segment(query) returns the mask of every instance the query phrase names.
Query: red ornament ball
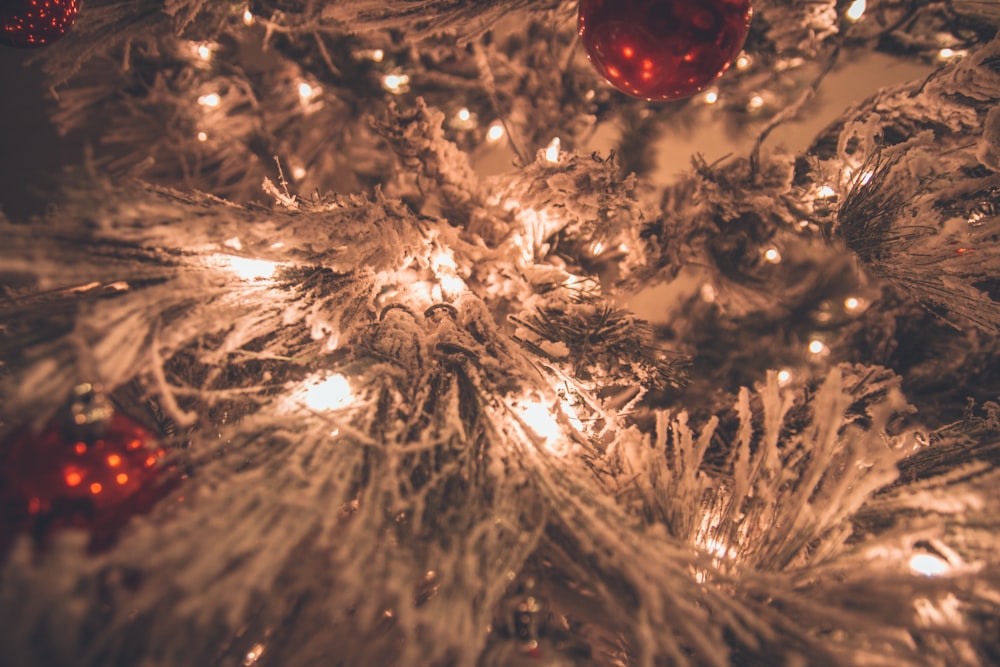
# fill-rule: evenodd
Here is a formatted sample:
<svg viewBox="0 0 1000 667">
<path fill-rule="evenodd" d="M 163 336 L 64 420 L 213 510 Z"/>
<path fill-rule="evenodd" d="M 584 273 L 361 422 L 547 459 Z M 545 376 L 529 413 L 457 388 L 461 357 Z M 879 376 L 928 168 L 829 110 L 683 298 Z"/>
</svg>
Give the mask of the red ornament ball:
<svg viewBox="0 0 1000 667">
<path fill-rule="evenodd" d="M 580 0 L 578 26 L 584 49 L 595 68 L 616 89 L 629 95 L 648 100 L 670 100 L 690 96 L 705 88 L 724 73 L 740 52 L 748 32 L 752 11 L 750 0 Z"/>
<path fill-rule="evenodd" d="M 80 0 L 0 0 L 0 44 L 22 48 L 30 48 L 44 46 L 63 36 L 73 25 L 79 12 Z"/>
<path fill-rule="evenodd" d="M 91 530 L 91 546 L 99 548 L 110 544 L 115 534 L 131 517 L 148 511 L 164 492 L 159 464 L 165 454 L 164 450 L 155 448 L 155 438 L 148 430 L 121 413 L 113 412 L 98 425 L 90 423 L 78 428 L 71 420 L 54 418 L 39 434 L 26 427 L 14 433 L 0 447 L 0 537 L 10 538 L 14 532 L 28 531 L 41 543 L 52 529 L 68 525 Z"/>
</svg>

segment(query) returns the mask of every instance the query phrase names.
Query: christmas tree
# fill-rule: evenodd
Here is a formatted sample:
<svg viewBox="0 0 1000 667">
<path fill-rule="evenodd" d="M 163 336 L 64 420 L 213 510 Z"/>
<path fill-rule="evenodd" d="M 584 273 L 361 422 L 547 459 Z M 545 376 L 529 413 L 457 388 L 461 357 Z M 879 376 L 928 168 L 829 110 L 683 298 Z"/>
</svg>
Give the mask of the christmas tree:
<svg viewBox="0 0 1000 667">
<path fill-rule="evenodd" d="M 88 157 L 65 171 L 44 216 L 1 218 L 0 273 L 0 653 L 6 666 L 990 665 L 1000 663 L 1000 346 L 1000 4 L 989 0 L 765 0 L 735 1 L 319 0 L 52 0 L 60 20 L 36 29 L 27 2 L 2 5 L 5 44 L 34 46 L 52 92 L 52 123 L 87 136 Z M 838 75 L 900 62 L 920 75 L 847 100 L 827 92 Z M 663 14 L 692 27 L 657 34 Z M 810 125 L 831 104 L 836 115 Z"/>
</svg>

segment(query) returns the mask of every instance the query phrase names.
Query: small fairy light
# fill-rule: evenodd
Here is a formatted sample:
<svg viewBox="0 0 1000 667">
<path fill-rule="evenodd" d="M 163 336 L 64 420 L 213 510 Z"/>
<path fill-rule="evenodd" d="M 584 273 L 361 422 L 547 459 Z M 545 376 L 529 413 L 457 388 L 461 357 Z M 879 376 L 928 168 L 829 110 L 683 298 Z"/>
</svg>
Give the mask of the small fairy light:
<svg viewBox="0 0 1000 667">
<path fill-rule="evenodd" d="M 221 96 L 217 93 L 213 92 L 199 97 L 197 101 L 199 105 L 210 108 L 215 108 L 219 106 L 221 102 Z"/>
<path fill-rule="evenodd" d="M 764 99 L 760 94 L 755 94 L 750 97 L 747 103 L 747 110 L 752 112 L 758 110 L 764 106 Z"/>
<path fill-rule="evenodd" d="M 719 99 L 718 89 L 714 87 L 707 89 L 703 94 L 702 99 L 705 104 L 709 105 L 713 105 L 717 103 Z"/>
<path fill-rule="evenodd" d="M 520 411 L 521 416 L 524 421 L 538 437 L 549 440 L 560 434 L 560 427 L 555 417 L 545 405 L 539 402 L 534 401 L 530 401 L 522 404 Z"/>
<path fill-rule="evenodd" d="M 914 573 L 929 577 L 940 576 L 948 573 L 950 569 L 949 564 L 944 560 L 930 553 L 915 553 L 909 560 L 909 567 Z"/>
<path fill-rule="evenodd" d="M 818 339 L 814 339 L 809 342 L 808 347 L 808 351 L 812 354 L 817 356 L 823 354 L 828 351 L 828 348 L 824 342 Z"/>
<path fill-rule="evenodd" d="M 752 64 L 752 60 L 750 56 L 745 53 L 741 53 L 737 58 L 735 62 L 735 67 L 739 70 L 745 70 L 749 68 Z"/>
<path fill-rule="evenodd" d="M 291 175 L 295 181 L 300 181 L 304 179 L 307 173 L 306 169 L 301 166 L 294 166 L 291 170 Z"/>
<path fill-rule="evenodd" d="M 404 74 L 388 74 L 383 77 L 383 88 L 393 94 L 399 94 L 405 91 L 410 79 L 408 75 Z"/>
<path fill-rule="evenodd" d="M 777 372 L 777 379 L 779 387 L 785 387 L 792 381 L 793 377 L 791 370 L 787 368 L 783 368 Z"/>
<path fill-rule="evenodd" d="M 203 131 L 199 131 L 196 136 L 197 136 L 197 140 L 200 142 L 206 142 L 208 139 L 208 135 L 207 133 Z"/>
<path fill-rule="evenodd" d="M 855 312 L 859 310 L 863 305 L 861 299 L 852 296 L 845 298 L 844 303 L 844 307 L 846 311 L 851 312 Z"/>
<path fill-rule="evenodd" d="M 272 261 L 248 258 L 231 255 L 216 254 L 208 257 L 207 260 L 209 265 L 228 271 L 241 279 L 249 281 L 260 280 L 266 280 L 272 278 L 279 265 L 278 263 Z"/>
<path fill-rule="evenodd" d="M 264 645 L 256 642 L 244 656 L 243 663 L 244 667 L 250 667 L 257 663 L 264 651 Z"/>
<path fill-rule="evenodd" d="M 457 119 L 462 122 L 468 122 L 471 118 L 471 113 L 468 108 L 462 107 L 457 113 Z"/>
<path fill-rule="evenodd" d="M 371 58 L 373 62 L 379 63 L 383 61 L 384 57 L 384 51 L 381 49 L 374 49 L 371 53 Z"/>
<path fill-rule="evenodd" d="M 212 49 L 210 45 L 206 43 L 202 43 L 197 45 L 195 50 L 198 57 L 206 62 L 212 58 L 213 53 Z"/>
<path fill-rule="evenodd" d="M 248 6 L 244 11 L 242 16 L 242 20 L 245 26 L 251 26 L 255 23 L 255 18 L 252 12 Z"/>
<path fill-rule="evenodd" d="M 941 61 L 947 61 L 958 58 L 964 57 L 968 53 L 967 50 L 961 49 L 957 50 L 951 48 L 945 47 L 940 49 L 937 55 L 937 59 Z"/>
<path fill-rule="evenodd" d="M 350 384 L 344 376 L 339 374 L 332 374 L 324 376 L 312 376 L 306 380 L 303 387 L 295 397 L 298 403 L 314 411 L 323 411 L 334 410 L 345 407 L 352 401 L 353 395 Z"/>
<path fill-rule="evenodd" d="M 559 162 L 560 148 L 560 141 L 559 137 L 554 137 L 545 150 L 545 158 L 548 162 L 555 163 Z"/>
<path fill-rule="evenodd" d="M 836 196 L 836 192 L 831 186 L 827 185 L 822 185 L 818 190 L 816 196 L 822 199 L 828 199 Z"/>
<path fill-rule="evenodd" d="M 495 120 L 488 128 L 486 136 L 487 140 L 491 143 L 499 142 L 505 136 L 505 130 L 502 123 L 498 120 Z"/>
<path fill-rule="evenodd" d="M 767 249 L 764 253 L 764 259 L 769 263 L 773 264 L 777 264 L 781 262 L 782 258 L 780 252 L 777 248 L 772 246 Z"/>
<path fill-rule="evenodd" d="M 853 22 L 856 22 L 860 20 L 866 11 L 866 0 L 854 0 L 845 13 L 846 18 Z"/>
<path fill-rule="evenodd" d="M 314 88 L 307 82 L 303 81 L 298 84 L 298 91 L 299 97 L 302 102 L 307 102 L 313 98 L 315 94 Z"/>
</svg>

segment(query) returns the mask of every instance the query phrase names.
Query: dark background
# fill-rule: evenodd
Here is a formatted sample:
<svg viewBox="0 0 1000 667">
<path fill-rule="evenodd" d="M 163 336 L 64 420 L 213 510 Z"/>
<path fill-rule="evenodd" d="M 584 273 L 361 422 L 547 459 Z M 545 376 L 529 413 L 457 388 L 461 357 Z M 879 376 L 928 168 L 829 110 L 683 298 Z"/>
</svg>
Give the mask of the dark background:
<svg viewBox="0 0 1000 667">
<path fill-rule="evenodd" d="M 45 56 L 44 50 L 22 50 L 0 46 L 0 208 L 11 220 L 24 220 L 34 215 L 43 213 L 52 200 L 56 182 L 63 165 L 78 164 L 83 161 L 83 138 L 78 136 L 60 137 L 48 119 L 48 110 L 54 102 L 48 99 L 41 72 L 41 64 Z"/>
</svg>

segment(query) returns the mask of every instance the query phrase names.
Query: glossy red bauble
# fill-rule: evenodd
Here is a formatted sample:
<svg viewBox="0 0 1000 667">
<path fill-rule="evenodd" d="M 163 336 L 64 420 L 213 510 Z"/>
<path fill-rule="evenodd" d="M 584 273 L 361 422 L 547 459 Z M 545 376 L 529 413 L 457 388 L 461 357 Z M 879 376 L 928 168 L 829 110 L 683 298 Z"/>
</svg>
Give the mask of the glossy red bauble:
<svg viewBox="0 0 1000 667">
<path fill-rule="evenodd" d="M 63 419 L 54 418 L 39 434 L 26 427 L 14 433 L 0 445 L 0 535 L 0 543 L 8 541 L 17 532 L 29 532 L 41 543 L 52 529 L 69 526 L 87 529 L 91 532 L 92 546 L 101 547 L 110 543 L 116 533 L 131 517 L 148 511 L 164 492 L 159 463 L 165 452 L 155 447 L 155 439 L 147 429 L 120 413 L 113 413 L 101 424 L 99 431 L 75 429 Z"/>
<path fill-rule="evenodd" d="M 0 0 L 0 44 L 24 48 L 32 48 L 46 45 L 61 37 L 71 28 L 77 17 L 81 0 Z"/>
<path fill-rule="evenodd" d="M 578 28 L 585 51 L 598 72 L 614 87 L 624 93 L 647 100 L 670 100 L 690 96 L 705 88 L 724 73 L 740 52 L 748 32 L 752 10 L 750 0 L 580 0 Z"/>
</svg>

